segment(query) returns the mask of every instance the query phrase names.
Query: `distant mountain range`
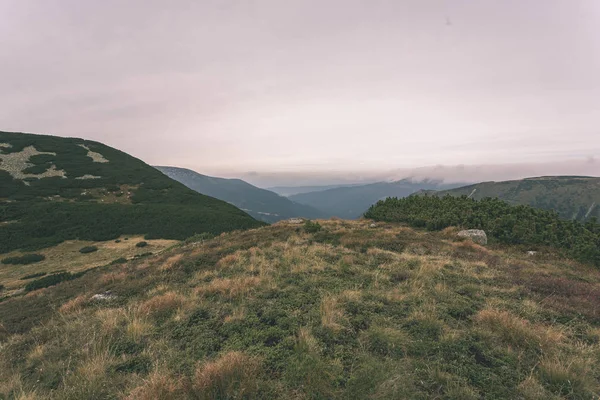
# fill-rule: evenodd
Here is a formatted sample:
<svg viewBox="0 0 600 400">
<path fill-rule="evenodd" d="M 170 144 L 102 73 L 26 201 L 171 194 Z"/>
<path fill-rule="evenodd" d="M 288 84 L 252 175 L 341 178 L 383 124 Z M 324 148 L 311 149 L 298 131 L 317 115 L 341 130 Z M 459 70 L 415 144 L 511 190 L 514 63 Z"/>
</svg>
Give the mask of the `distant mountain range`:
<svg viewBox="0 0 600 400">
<path fill-rule="evenodd" d="M 566 176 L 553 176 L 549 177 L 540 177 L 500 182 L 485 182 L 448 190 L 438 191 L 423 191 L 419 193 L 441 196 L 447 195 L 458 196 L 466 195 L 478 200 L 487 197 L 495 197 L 513 204 L 521 204 L 528 205 L 538 208 L 557 211 L 562 218 L 566 219 L 585 220 L 594 216 L 600 219 L 600 178 L 596 177 Z"/>
<path fill-rule="evenodd" d="M 198 193 L 173 180 L 136 158 L 100 143 L 81 139 L 0 131 L 0 253 L 21 249 L 33 249 L 52 246 L 66 240 L 110 240 L 125 234 L 143 234 L 150 238 L 184 239 L 197 233 L 207 232 L 217 234 L 226 231 L 258 227 L 264 224 L 230 204 Z"/>
<path fill-rule="evenodd" d="M 405 179 L 394 182 L 380 182 L 364 185 L 349 186 L 298 194 L 289 196 L 290 200 L 317 208 L 326 214 L 327 218 L 334 216 L 346 219 L 353 219 L 358 218 L 373 204 L 382 199 L 389 197 L 405 197 L 421 190 L 440 190 L 458 187 L 465 184 L 445 184 L 439 181 L 426 180 L 418 182 L 409 179 Z"/>
<path fill-rule="evenodd" d="M 366 183 L 361 183 L 357 184 L 340 184 L 336 185 L 304 186 L 281 186 L 266 188 L 282 196 L 288 197 L 294 195 L 303 193 L 316 192 L 345 187 L 362 186 Z"/>
<path fill-rule="evenodd" d="M 259 188 L 239 179 L 228 179 L 206 176 L 191 170 L 177 167 L 156 166 L 157 169 L 169 177 L 185 185 L 189 188 L 198 192 L 230 203 L 245 211 L 255 218 L 270 223 L 294 217 L 317 218 L 327 217 L 324 213 L 311 206 L 297 203 L 268 190 Z"/>
</svg>

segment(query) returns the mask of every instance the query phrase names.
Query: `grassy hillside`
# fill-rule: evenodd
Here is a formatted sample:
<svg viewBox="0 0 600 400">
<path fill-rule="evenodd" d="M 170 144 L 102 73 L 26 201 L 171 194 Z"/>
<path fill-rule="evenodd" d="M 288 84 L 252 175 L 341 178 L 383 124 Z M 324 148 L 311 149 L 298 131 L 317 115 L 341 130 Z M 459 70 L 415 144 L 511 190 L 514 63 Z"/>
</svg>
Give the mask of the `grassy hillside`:
<svg viewBox="0 0 600 400">
<path fill-rule="evenodd" d="M 437 192 L 434 194 L 441 196 L 448 194 L 455 196 L 461 196 L 465 195 L 478 200 L 487 197 L 496 197 L 513 204 L 521 204 L 528 205 L 538 208 L 557 211 L 562 218 L 568 219 L 585 220 L 594 216 L 600 219 L 600 178 L 594 177 L 581 177 L 559 176 L 557 177 L 542 177 L 511 181 L 499 182 L 486 182 L 454 189 Z"/>
<path fill-rule="evenodd" d="M 242 211 L 222 201 L 196 193 L 139 160 L 122 152 L 99 143 L 80 139 L 18 133 L 0 132 L 0 246 L 0 253 L 22 248 L 27 249 L 41 248 L 72 239 L 91 240 L 105 240 L 115 238 L 123 234 L 144 234 L 151 238 L 183 239 L 196 233 L 209 232 L 217 234 L 224 231 L 257 227 L 262 225 Z"/>
<path fill-rule="evenodd" d="M 157 169 L 169 177 L 200 193 L 228 202 L 242 209 L 255 218 L 267 222 L 273 222 L 294 217 L 317 218 L 324 216 L 320 211 L 312 207 L 296 203 L 271 191 L 258 188 L 240 179 L 228 179 L 206 176 L 190 170 L 182 168 L 157 166 Z"/>
<path fill-rule="evenodd" d="M 430 181 L 414 182 L 407 179 L 394 182 L 380 182 L 371 184 L 336 188 L 332 189 L 294 195 L 289 197 L 293 201 L 315 207 L 321 210 L 329 217 L 333 216 L 348 219 L 352 219 L 359 218 L 370 206 L 378 201 L 387 197 L 406 197 L 420 190 L 439 190 L 459 186 L 458 184 L 454 185 L 446 185 L 442 183 L 434 181 Z"/>
<path fill-rule="evenodd" d="M 320 221 L 322 228 L 309 233 L 301 227 L 281 223 L 256 230 L 224 234 L 212 240 L 187 244 L 159 255 L 95 269 L 78 278 L 0 302 L 0 398 L 41 399 L 125 398 L 130 399 L 274 399 L 597 399 L 600 388 L 600 270 L 561 258 L 548 248 L 531 257 L 519 248 L 494 243 L 487 248 L 456 239 L 455 231 L 424 232 L 394 224 L 381 223 L 369 229 L 370 221 Z M 92 295 L 111 291 L 109 300 L 93 300 Z"/>
<path fill-rule="evenodd" d="M 467 229 L 482 229 L 495 240 L 505 243 L 532 246 L 552 246 L 581 261 L 600 266 L 600 224 L 594 218 L 587 221 L 585 225 L 578 222 L 561 219 L 557 213 L 526 206 L 513 206 L 499 199 L 487 198 L 479 201 L 463 197 L 412 196 L 404 199 L 391 198 L 378 202 L 365 213 L 365 217 L 381 221 L 406 223 L 416 227 L 425 227 L 430 230 L 439 230 L 452 226 L 457 226 Z"/>
</svg>

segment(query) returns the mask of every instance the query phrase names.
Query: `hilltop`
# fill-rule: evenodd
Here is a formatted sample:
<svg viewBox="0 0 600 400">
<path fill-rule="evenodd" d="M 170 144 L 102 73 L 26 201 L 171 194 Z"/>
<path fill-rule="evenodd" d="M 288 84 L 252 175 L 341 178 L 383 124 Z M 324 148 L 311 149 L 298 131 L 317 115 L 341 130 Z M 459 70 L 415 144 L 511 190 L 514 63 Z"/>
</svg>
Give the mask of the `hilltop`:
<svg viewBox="0 0 600 400">
<path fill-rule="evenodd" d="M 457 238 L 454 227 L 440 232 L 428 232 L 393 223 L 331 220 L 299 226 L 283 223 L 175 246 L 163 253 L 97 268 L 75 279 L 0 301 L 0 398 L 80 399 L 85 398 L 169 399 L 279 398 L 284 399 L 342 398 L 347 399 L 595 399 L 600 392 L 600 270 L 562 257 L 550 248 L 542 248 L 532 257 L 521 248 L 492 242 L 487 248 Z"/>
<path fill-rule="evenodd" d="M 155 166 L 158 170 L 173 179 L 200 193 L 228 202 L 243 210 L 255 218 L 269 223 L 295 217 L 314 218 L 323 217 L 323 213 L 312 207 L 294 202 L 271 191 L 259 188 L 239 179 L 227 179 L 207 176 L 188 169 L 173 167 Z"/>
<path fill-rule="evenodd" d="M 359 218 L 368 208 L 379 200 L 389 197 L 405 197 L 421 190 L 440 190 L 460 186 L 460 184 L 445 184 L 441 182 L 428 180 L 420 181 L 414 181 L 410 179 L 405 179 L 393 182 L 379 182 L 370 184 L 349 186 L 298 194 L 289 196 L 290 200 L 317 208 L 325 213 L 328 218 L 333 216 L 346 219 L 352 219 Z"/>
<path fill-rule="evenodd" d="M 426 193 L 438 196 L 450 195 L 455 196 L 469 196 L 477 200 L 489 197 L 495 197 L 513 204 L 521 204 L 528 205 L 538 208 L 557 211 L 561 217 L 567 219 L 584 220 L 594 217 L 600 218 L 600 178 L 596 177 L 561 176 L 539 177 L 500 182 L 485 182 L 453 189 L 434 192 L 427 191 Z"/>
<path fill-rule="evenodd" d="M 218 234 L 225 231 L 258 227 L 262 224 L 235 207 L 222 201 L 196 193 L 132 156 L 103 144 L 81 139 L 19 133 L 0 132 L 0 249 L 0 253 L 20 248 L 32 249 L 50 246 L 69 239 L 98 240 L 114 239 L 124 234 L 143 234 L 150 238 L 183 239 L 197 233 L 208 232 Z"/>
</svg>

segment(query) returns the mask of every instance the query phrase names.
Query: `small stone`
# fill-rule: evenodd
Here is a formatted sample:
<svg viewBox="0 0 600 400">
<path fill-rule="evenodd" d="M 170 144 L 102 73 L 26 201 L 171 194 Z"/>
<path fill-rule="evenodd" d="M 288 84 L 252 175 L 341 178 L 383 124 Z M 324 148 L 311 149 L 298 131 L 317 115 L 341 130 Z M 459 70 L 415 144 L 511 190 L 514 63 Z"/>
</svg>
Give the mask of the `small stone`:
<svg viewBox="0 0 600 400">
<path fill-rule="evenodd" d="M 112 291 L 106 291 L 106 292 L 98 294 L 93 295 L 91 298 L 92 301 L 107 301 L 115 299 L 117 296 L 114 295 L 110 292 Z"/>
</svg>

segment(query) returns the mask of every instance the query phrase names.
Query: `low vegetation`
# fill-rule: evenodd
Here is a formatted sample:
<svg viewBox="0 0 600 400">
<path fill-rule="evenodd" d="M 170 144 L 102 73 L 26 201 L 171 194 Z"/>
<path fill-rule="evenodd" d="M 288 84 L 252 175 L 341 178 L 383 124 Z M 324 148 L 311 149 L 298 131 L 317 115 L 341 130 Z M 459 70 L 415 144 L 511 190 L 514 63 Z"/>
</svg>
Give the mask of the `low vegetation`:
<svg viewBox="0 0 600 400">
<path fill-rule="evenodd" d="M 547 248 L 532 257 L 521 248 L 497 241 L 484 248 L 469 241 L 457 241 L 455 227 L 440 231 L 417 230 L 394 223 L 380 223 L 370 229 L 371 221 L 319 221 L 321 229 L 313 233 L 285 223 L 193 241 L 158 254 L 90 270 L 82 276 L 0 301 L 0 398 L 57 399 L 110 398 L 143 399 L 327 399 L 594 399 L 600 392 L 600 270 L 571 260 Z M 109 292 L 108 300 L 97 300 L 92 296 Z"/>
<path fill-rule="evenodd" d="M 136 247 L 141 248 L 148 246 L 148 243 L 145 241 L 141 241 L 136 244 Z"/>
<path fill-rule="evenodd" d="M 36 263 L 45 260 L 45 256 L 41 254 L 27 254 L 20 256 L 8 257 L 1 260 L 1 264 L 12 265 L 24 265 Z"/>
<path fill-rule="evenodd" d="M 574 221 L 561 219 L 557 213 L 525 206 L 513 206 L 499 199 L 489 198 L 478 201 L 465 197 L 453 197 L 448 195 L 443 197 L 429 196 L 413 196 L 401 199 L 389 198 L 374 205 L 365 213 L 365 217 L 380 221 L 407 223 L 414 227 L 423 227 L 429 230 L 439 230 L 452 226 L 457 226 L 469 229 L 482 229 L 493 238 L 502 243 L 533 246 L 550 246 L 562 250 L 565 254 L 578 260 L 600 266 L 600 225 L 594 217 L 584 224 Z"/>
<path fill-rule="evenodd" d="M 92 253 L 98 251 L 98 247 L 94 246 L 85 246 L 79 250 L 80 253 L 85 254 Z"/>
</svg>

